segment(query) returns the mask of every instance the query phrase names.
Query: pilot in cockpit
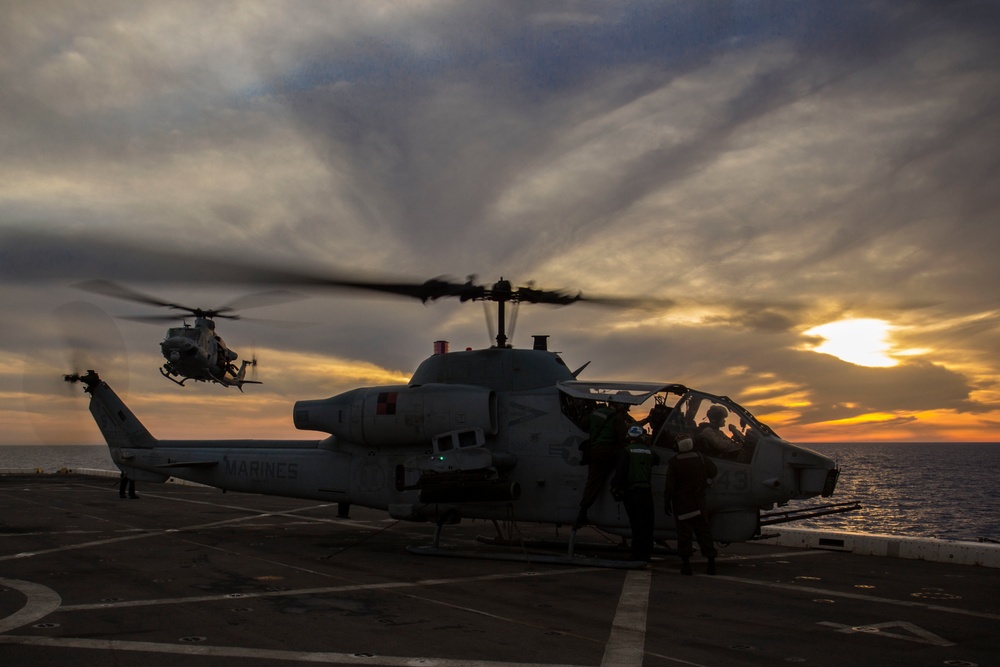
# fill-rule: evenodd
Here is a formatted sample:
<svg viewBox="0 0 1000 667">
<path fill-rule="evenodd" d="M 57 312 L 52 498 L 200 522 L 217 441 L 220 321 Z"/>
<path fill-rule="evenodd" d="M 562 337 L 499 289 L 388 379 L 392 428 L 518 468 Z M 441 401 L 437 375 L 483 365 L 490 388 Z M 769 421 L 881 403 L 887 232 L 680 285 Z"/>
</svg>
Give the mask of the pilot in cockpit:
<svg viewBox="0 0 1000 667">
<path fill-rule="evenodd" d="M 712 405 L 706 412 L 706 421 L 698 424 L 697 438 L 704 447 L 709 455 L 719 455 L 737 451 L 741 449 L 742 444 L 724 433 L 722 429 L 725 425 L 729 412 L 726 408 L 720 405 Z"/>
</svg>

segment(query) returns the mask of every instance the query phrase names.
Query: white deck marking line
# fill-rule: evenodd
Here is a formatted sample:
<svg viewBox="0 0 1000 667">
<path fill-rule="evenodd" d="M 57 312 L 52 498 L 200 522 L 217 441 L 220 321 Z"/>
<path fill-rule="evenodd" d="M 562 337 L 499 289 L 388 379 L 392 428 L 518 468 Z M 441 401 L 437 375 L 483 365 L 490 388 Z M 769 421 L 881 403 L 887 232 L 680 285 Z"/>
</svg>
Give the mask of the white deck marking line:
<svg viewBox="0 0 1000 667">
<path fill-rule="evenodd" d="M 649 567 L 639 570 L 629 570 L 626 575 L 609 637 L 600 667 L 641 667 L 643 661 L 648 602 L 652 571 Z"/>
<path fill-rule="evenodd" d="M 144 491 L 142 495 L 162 500 L 212 506 L 259 514 L 260 510 L 245 507 L 240 505 L 222 504 L 216 502 L 199 500 L 171 495 L 166 495 Z M 305 521 L 316 523 L 326 523 L 349 526 L 364 525 L 376 526 L 377 524 L 397 522 L 397 520 L 387 517 L 379 519 L 360 519 L 342 518 L 310 517 L 300 517 Z M 275 514 L 285 514 L 331 507 L 336 503 L 324 502 L 318 504 L 289 510 Z M 98 488 L 92 485 L 79 482 L 74 485 L 92 490 Z M 207 485 L 200 485 L 204 489 L 217 491 L 221 488 Z"/>
<path fill-rule="evenodd" d="M 877 624 L 871 624 L 860 626 L 852 626 L 825 621 L 816 624 L 835 628 L 839 632 L 847 634 L 862 633 L 870 634 L 937 646 L 947 647 L 955 644 L 912 623 L 901 621 L 893 621 Z M 912 634 L 904 634 L 884 631 L 888 628 L 899 628 L 907 631 Z"/>
<path fill-rule="evenodd" d="M 609 639 L 606 645 L 601 667 L 642 667 L 645 655 L 645 633 L 647 624 L 649 593 L 652 575 L 652 570 L 648 568 L 641 570 L 631 570 L 627 573 Z M 701 664 L 662 654 L 650 653 L 649 655 L 669 662 L 694 667 L 706 667 Z"/>
<path fill-rule="evenodd" d="M 170 495 L 165 495 L 148 491 L 144 491 L 143 495 L 154 499 L 224 508 L 256 514 L 260 514 L 261 510 L 249 508 L 243 506 L 231 504 L 223 504 L 215 502 L 198 500 Z M 314 522 L 330 523 L 348 525 L 354 525 L 362 522 L 357 520 L 316 517 L 301 517 L 302 519 Z M 335 503 L 322 502 L 318 504 L 277 512 L 272 512 L 273 515 L 281 515 L 315 509 L 323 509 L 332 507 Z M 80 481 L 71 485 L 93 491 L 98 490 L 104 494 L 104 488 Z M 83 515 L 97 520 L 108 521 L 107 517 L 103 515 Z M 202 486 L 209 490 L 219 490 L 218 487 Z M 43 504 L 36 501 L 28 501 L 37 504 Z"/>
<path fill-rule="evenodd" d="M 524 577 L 555 576 L 597 571 L 602 568 L 573 568 L 542 573 L 536 572 L 503 573 L 465 577 L 431 579 L 412 582 L 402 581 L 322 587 L 302 589 L 240 593 L 143 600 L 137 600 L 61 606 L 57 611 L 65 612 L 190 603 L 243 599 L 341 593 L 349 591 L 402 589 L 508 579 Z"/>
<path fill-rule="evenodd" d="M 280 512 L 268 512 L 202 524 L 198 525 L 144 532 L 140 534 L 129 535 L 62 546 L 54 548 L 0 556 L 0 562 L 5 561 L 80 549 L 126 541 L 156 537 L 175 533 L 179 533 L 243 522 L 266 517 L 290 515 L 303 510 L 299 508 Z"/>
<path fill-rule="evenodd" d="M 160 500 L 216 507 L 259 514 L 262 511 L 234 504 L 224 504 L 212 501 L 200 500 L 173 495 L 168 495 L 145 491 L 143 495 Z M 345 525 L 349 526 L 366 523 L 373 524 L 388 521 L 395 521 L 391 519 L 380 519 L 371 521 L 339 518 L 313 517 L 300 517 L 304 520 L 312 522 Z M 318 504 L 288 510 L 281 512 L 274 512 L 275 515 L 286 514 L 311 510 L 320 510 L 335 506 L 338 503 L 324 502 L 318 502 Z M 203 485 L 204 490 L 219 491 L 219 487 Z M 84 487 L 93 488 L 85 484 L 79 484 Z"/>
<path fill-rule="evenodd" d="M 0 578 L 0 585 L 19 591 L 27 598 L 27 603 L 18 611 L 6 617 L 0 619 L 0 634 L 35 622 L 57 610 L 61 602 L 61 598 L 54 590 L 36 583 L 21 580 Z"/>
<path fill-rule="evenodd" d="M 713 579 L 792 591 L 798 591 L 832 597 L 837 597 L 868 602 L 923 609 L 1000 621 L 1000 614 L 974 611 L 963 609 L 907 600 L 902 600 L 848 592 L 776 582 L 770 582 L 738 577 L 726 576 L 714 576 Z"/>
<path fill-rule="evenodd" d="M 298 662 L 357 665 L 361 664 L 382 667 L 412 667 L 416 665 L 425 665 L 437 667 L 593 667 L 563 663 L 536 663 L 459 659 L 395 656 L 383 656 L 366 652 L 362 653 L 316 652 L 266 649 L 225 646 L 178 645 L 131 641 L 0 635 L 0 644 L 11 644 L 60 648 L 81 648 L 120 652 L 124 651 L 201 656 L 257 659 L 273 661 L 294 661 Z"/>
<path fill-rule="evenodd" d="M 221 503 L 182 497 L 178 496 L 144 492 L 144 495 L 161 500 L 200 505 L 206 505 L 225 509 L 229 509 L 251 513 L 259 513 L 262 511 L 238 505 Z M 336 503 L 321 503 L 319 504 L 287 510 L 283 512 L 275 512 L 275 514 L 282 514 L 298 512 L 313 509 L 323 509 L 334 506 Z M 215 487 L 206 487 L 210 490 L 219 490 Z"/>
</svg>

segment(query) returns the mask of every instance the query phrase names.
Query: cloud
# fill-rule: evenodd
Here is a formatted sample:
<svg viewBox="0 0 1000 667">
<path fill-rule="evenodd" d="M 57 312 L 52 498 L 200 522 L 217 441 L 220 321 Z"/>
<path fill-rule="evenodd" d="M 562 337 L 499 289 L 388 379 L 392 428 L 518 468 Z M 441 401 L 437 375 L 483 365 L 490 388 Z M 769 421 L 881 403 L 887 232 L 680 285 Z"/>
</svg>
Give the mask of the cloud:
<svg viewBox="0 0 1000 667">
<path fill-rule="evenodd" d="M 53 307 L 84 299 L 118 316 L 149 312 L 70 289 L 78 279 L 108 278 L 185 303 L 216 305 L 300 273 L 419 282 L 442 274 L 489 284 L 501 277 L 546 288 L 677 300 L 674 308 L 644 312 L 583 306 L 522 308 L 515 336 L 549 332 L 572 368 L 593 359 L 588 376 L 679 380 L 722 393 L 750 395 L 795 429 L 842 417 L 891 412 L 905 428 L 923 428 L 913 415 L 931 408 L 979 417 L 985 434 L 997 420 L 997 307 L 987 289 L 1000 281 L 995 259 L 1000 91 L 998 9 L 989 3 L 864 2 L 845 5 L 769 3 L 556 2 L 544 5 L 437 2 L 393 4 L 237 3 L 142 5 L 98 2 L 79 7 L 33 3 L 7 8 L 0 30 L 0 260 L 6 353 L 21 359 L 34 344 L 57 350 L 60 337 L 45 324 Z M 413 369 L 437 338 L 461 347 L 488 343 L 479 308 L 304 288 L 308 300 L 262 309 L 261 316 L 315 322 L 312 328 L 273 331 L 247 322 L 228 323 L 223 335 L 235 347 L 334 357 L 402 373 Z M 911 350 L 897 369 L 865 369 L 801 350 L 804 330 L 847 317 L 878 317 L 897 327 L 897 346 Z M 158 329 L 118 322 L 136 367 L 155 374 Z"/>
</svg>

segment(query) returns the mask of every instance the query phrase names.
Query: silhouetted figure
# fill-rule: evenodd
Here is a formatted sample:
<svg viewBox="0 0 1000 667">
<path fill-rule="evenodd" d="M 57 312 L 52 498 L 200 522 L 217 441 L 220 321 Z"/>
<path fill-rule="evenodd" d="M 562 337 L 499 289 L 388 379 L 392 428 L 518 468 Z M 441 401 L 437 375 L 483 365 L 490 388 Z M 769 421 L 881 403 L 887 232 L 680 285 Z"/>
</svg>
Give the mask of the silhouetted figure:
<svg viewBox="0 0 1000 667">
<path fill-rule="evenodd" d="M 623 413 L 627 412 L 627 407 L 623 403 L 609 403 L 596 408 L 590 415 L 590 446 L 588 454 L 588 476 L 574 528 L 580 528 L 588 523 L 587 512 L 599 496 L 604 484 L 617 463 L 617 459 L 625 438 L 625 419 Z"/>
<path fill-rule="evenodd" d="M 128 494 L 128 498 L 134 499 L 138 498 L 135 491 L 135 481 L 127 476 L 124 472 L 121 472 L 119 490 L 120 498 L 126 498 L 126 489 Z"/>
<path fill-rule="evenodd" d="M 726 408 L 720 405 L 713 405 L 706 413 L 706 421 L 698 425 L 698 437 L 705 446 L 706 451 L 711 455 L 726 454 L 739 451 L 742 445 L 721 431 L 726 422 L 729 412 Z"/>
<path fill-rule="evenodd" d="M 644 429 L 636 424 L 628 428 L 628 441 L 619 454 L 619 459 L 611 485 L 611 491 L 614 498 L 623 502 L 629 519 L 632 537 L 632 548 L 631 559 L 636 560 L 647 561 L 651 560 L 653 545 L 654 517 L 654 503 L 651 485 L 652 468 L 660 463 L 660 456 L 647 444 Z"/>
<path fill-rule="evenodd" d="M 664 494 L 665 511 L 670 512 L 672 506 L 678 539 L 678 552 L 682 559 L 682 574 L 691 576 L 690 558 L 693 552 L 693 538 L 697 539 L 702 555 L 708 559 L 707 574 L 714 575 L 716 551 L 705 509 L 705 495 L 711 479 L 716 476 L 718 471 L 714 462 L 699 452 L 693 451 L 693 443 L 689 438 L 678 441 L 678 452 L 667 462 L 666 479 Z"/>
</svg>

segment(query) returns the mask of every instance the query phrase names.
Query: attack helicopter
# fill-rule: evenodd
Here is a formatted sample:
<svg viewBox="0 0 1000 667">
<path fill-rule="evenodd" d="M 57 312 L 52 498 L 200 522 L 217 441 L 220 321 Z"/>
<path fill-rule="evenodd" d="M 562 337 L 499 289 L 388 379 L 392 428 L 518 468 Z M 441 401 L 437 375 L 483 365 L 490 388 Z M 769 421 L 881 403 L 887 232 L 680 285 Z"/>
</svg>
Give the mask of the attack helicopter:
<svg viewBox="0 0 1000 667">
<path fill-rule="evenodd" d="M 531 522 L 573 527 L 588 471 L 581 461 L 580 443 L 587 438 L 586 416 L 602 402 L 621 403 L 632 409 L 649 411 L 647 439 L 666 461 L 677 438 L 689 437 L 698 422 L 721 407 L 740 452 L 717 458 L 719 474 L 706 497 L 715 540 L 724 543 L 748 541 L 759 535 L 761 525 L 806 518 L 799 509 L 781 513 L 786 518 L 768 519 L 766 512 L 794 500 L 832 496 L 840 471 L 832 459 L 788 442 L 734 400 L 671 382 L 584 381 L 577 378 L 586 364 L 574 371 L 548 345 L 548 336 L 535 336 L 530 349 L 510 346 L 505 326 L 507 305 L 594 303 L 625 305 L 632 300 L 597 299 L 564 292 L 514 286 L 506 279 L 489 286 L 438 278 L 421 283 L 358 282 L 306 276 L 303 284 L 386 292 L 426 301 L 444 298 L 497 303 L 496 339 L 489 348 L 452 351 L 444 340 L 435 343 L 434 354 L 421 363 L 406 384 L 356 388 L 328 398 L 296 401 L 292 409 L 293 424 L 300 430 L 323 433 L 317 440 L 164 440 L 155 438 L 95 371 L 64 378 L 82 384 L 90 399 L 90 410 L 109 447 L 113 461 L 128 477 L 145 482 L 162 482 L 174 477 L 228 490 L 359 505 L 386 511 L 394 519 L 436 523 L 432 545 L 412 548 L 419 553 L 441 554 L 441 528 L 465 519 L 491 520 L 501 533 L 500 522 Z M 598 529 L 627 538 L 630 524 L 608 492 L 589 509 L 589 522 Z M 659 511 L 655 523 L 656 540 L 676 539 L 674 518 Z M 664 488 L 664 466 L 654 469 L 654 488 Z M 561 562 L 573 562 L 574 527 L 569 540 L 570 554 L 552 557 Z M 821 508 L 805 510 L 820 515 L 840 510 Z"/>
<path fill-rule="evenodd" d="M 238 353 L 227 345 L 217 332 L 215 320 L 219 318 L 237 320 L 242 318 L 233 312 L 237 308 L 232 304 L 214 309 L 201 309 L 168 302 L 109 281 L 94 280 L 80 283 L 76 286 L 86 291 L 149 305 L 167 308 L 184 312 L 165 315 L 128 317 L 132 320 L 154 322 L 184 320 L 182 326 L 170 327 L 160 345 L 161 352 L 166 361 L 159 369 L 161 375 L 180 386 L 189 380 L 214 383 L 227 387 L 236 387 L 241 390 L 244 384 L 261 384 L 261 382 L 245 378 L 248 368 L 256 368 L 257 358 L 242 359 L 237 367 Z M 186 321 L 190 317 L 194 318 L 193 326 Z"/>
</svg>

